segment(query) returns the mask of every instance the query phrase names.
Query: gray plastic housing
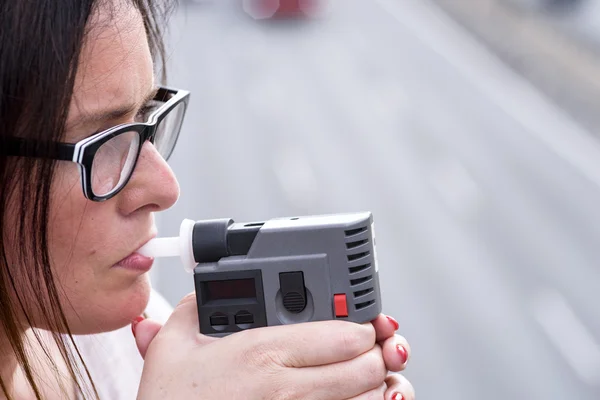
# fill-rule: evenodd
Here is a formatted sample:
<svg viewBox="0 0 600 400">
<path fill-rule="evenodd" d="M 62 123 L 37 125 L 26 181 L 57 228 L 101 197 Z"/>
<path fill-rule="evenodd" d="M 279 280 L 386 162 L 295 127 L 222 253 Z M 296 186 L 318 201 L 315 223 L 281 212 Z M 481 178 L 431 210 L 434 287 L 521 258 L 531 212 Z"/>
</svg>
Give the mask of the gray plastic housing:
<svg viewBox="0 0 600 400">
<path fill-rule="evenodd" d="M 336 214 L 290 218 L 278 218 L 259 223 L 242 224 L 249 227 L 259 227 L 246 254 L 223 257 L 215 262 L 199 263 L 194 270 L 201 333 L 214 336 L 222 336 L 243 330 L 263 326 L 270 326 L 336 319 L 362 323 L 375 319 L 382 309 L 373 217 L 371 212 Z M 215 300 L 207 299 L 207 290 L 203 283 L 216 279 L 231 280 L 255 278 L 255 298 Z M 284 306 L 279 273 L 302 272 L 306 292 L 306 306 L 301 312 L 291 312 Z M 334 295 L 346 295 L 347 317 L 336 317 Z M 254 316 L 252 323 L 236 323 L 236 315 Z M 218 326 L 211 324 L 211 316 L 222 321 L 229 321 Z M 293 309 L 293 299 L 287 298 L 287 307 Z M 229 220 L 230 228 L 241 226 Z"/>
</svg>

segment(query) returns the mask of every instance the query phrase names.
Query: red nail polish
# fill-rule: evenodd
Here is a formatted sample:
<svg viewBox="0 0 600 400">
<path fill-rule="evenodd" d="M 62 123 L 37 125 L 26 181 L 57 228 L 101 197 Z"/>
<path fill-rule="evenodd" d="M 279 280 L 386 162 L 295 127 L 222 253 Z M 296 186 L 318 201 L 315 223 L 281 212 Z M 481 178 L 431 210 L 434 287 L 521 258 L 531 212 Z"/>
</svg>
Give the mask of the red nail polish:
<svg viewBox="0 0 600 400">
<path fill-rule="evenodd" d="M 392 396 L 392 400 L 402 400 L 404 399 L 402 395 L 403 394 L 397 393 L 396 393 Z"/>
<path fill-rule="evenodd" d="M 389 316 L 387 316 L 387 319 L 393 324 L 394 328 L 394 330 L 398 330 L 399 328 L 399 324 L 393 317 Z"/>
<path fill-rule="evenodd" d="M 402 363 L 403 364 L 405 364 L 407 362 L 408 356 L 407 350 L 401 345 L 397 345 L 396 347 L 397 351 L 400 356 Z"/>
<path fill-rule="evenodd" d="M 131 327 L 133 335 L 135 336 L 135 328 L 138 323 L 144 320 L 144 317 L 140 316 L 137 316 L 132 322 Z"/>
</svg>

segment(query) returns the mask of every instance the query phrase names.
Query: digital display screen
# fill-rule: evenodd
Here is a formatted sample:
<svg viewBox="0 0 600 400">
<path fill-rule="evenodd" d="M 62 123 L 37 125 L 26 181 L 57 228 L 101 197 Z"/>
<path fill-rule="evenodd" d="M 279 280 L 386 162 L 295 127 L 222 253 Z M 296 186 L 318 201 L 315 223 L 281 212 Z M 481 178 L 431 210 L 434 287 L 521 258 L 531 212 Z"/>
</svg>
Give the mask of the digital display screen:
<svg viewBox="0 0 600 400">
<path fill-rule="evenodd" d="M 216 300 L 229 299 L 256 298 L 255 278 L 249 278 L 247 279 L 235 279 L 229 280 L 207 281 L 203 282 L 205 293 L 205 297 L 207 301 Z"/>
</svg>

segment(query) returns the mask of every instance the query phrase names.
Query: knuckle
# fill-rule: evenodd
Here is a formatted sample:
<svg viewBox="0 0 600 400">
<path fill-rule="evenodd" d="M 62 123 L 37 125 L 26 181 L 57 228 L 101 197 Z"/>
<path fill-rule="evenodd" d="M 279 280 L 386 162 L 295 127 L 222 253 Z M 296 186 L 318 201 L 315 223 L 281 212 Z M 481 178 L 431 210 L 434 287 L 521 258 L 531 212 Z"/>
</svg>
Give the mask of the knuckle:
<svg viewBox="0 0 600 400">
<path fill-rule="evenodd" d="M 242 352 L 243 362 L 253 367 L 258 368 L 264 371 L 269 371 L 276 370 L 281 363 L 276 353 L 270 348 L 263 344 L 259 344 L 261 345 L 254 346 Z"/>
<path fill-rule="evenodd" d="M 264 395 L 267 397 L 261 397 L 266 399 L 281 400 L 288 400 L 307 399 L 307 389 L 294 380 L 292 375 L 285 370 L 281 369 L 278 373 L 269 375 L 262 386 L 260 387 L 265 388 L 269 387 Z"/>
<path fill-rule="evenodd" d="M 392 373 L 386 378 L 386 382 L 388 387 L 401 387 L 403 382 L 403 378 L 401 374 L 397 373 Z"/>
<path fill-rule="evenodd" d="M 353 354 L 358 353 L 361 347 L 360 338 L 354 331 L 343 331 L 340 336 L 340 342 L 343 349 L 344 353 L 349 354 Z"/>
<path fill-rule="evenodd" d="M 358 329 L 348 329 L 341 332 L 340 337 L 340 341 L 343 348 L 344 353 L 348 355 L 355 355 L 360 354 L 367 349 L 371 348 L 375 341 L 375 336 L 370 334 L 368 328 L 362 328 Z"/>
<path fill-rule="evenodd" d="M 363 378 L 369 387 L 378 387 L 384 383 L 387 376 L 387 370 L 380 350 L 375 349 L 365 355 L 365 367 L 363 371 L 364 376 Z"/>
<path fill-rule="evenodd" d="M 251 330 L 241 333 L 238 338 L 241 343 L 238 347 L 240 351 L 241 362 L 252 367 L 257 368 L 264 372 L 268 372 L 273 373 L 280 370 L 284 366 L 282 352 L 286 351 L 280 347 L 277 343 L 267 342 L 261 339 L 260 336 Z M 247 345 L 247 343 L 252 343 L 252 345 Z"/>
<path fill-rule="evenodd" d="M 375 390 L 370 391 L 364 396 L 364 400 L 384 400 L 385 398 L 385 394 L 387 387 L 384 383 Z M 362 396 L 360 400 L 363 400 Z"/>
<path fill-rule="evenodd" d="M 268 399 L 279 400 L 294 400 L 302 398 L 297 394 L 295 389 L 287 385 L 279 385 L 273 389 L 267 397 Z"/>
<path fill-rule="evenodd" d="M 253 371 L 255 376 L 255 384 L 261 387 L 267 399 L 280 400 L 289 400 L 302 398 L 299 394 L 299 387 L 289 377 L 284 364 L 286 350 L 282 344 L 276 342 L 264 340 L 258 331 L 249 330 L 238 334 L 237 348 L 241 349 L 240 354 L 239 362 L 246 366 L 249 370 Z"/>
</svg>

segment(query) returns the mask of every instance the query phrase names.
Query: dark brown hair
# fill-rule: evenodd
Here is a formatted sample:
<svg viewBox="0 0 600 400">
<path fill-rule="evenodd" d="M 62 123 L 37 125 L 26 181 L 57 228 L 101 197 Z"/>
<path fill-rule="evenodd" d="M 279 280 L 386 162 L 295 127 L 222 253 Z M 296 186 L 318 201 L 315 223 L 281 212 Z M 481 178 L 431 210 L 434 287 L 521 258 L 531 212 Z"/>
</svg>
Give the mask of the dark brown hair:
<svg viewBox="0 0 600 400">
<path fill-rule="evenodd" d="M 5 157 L 0 150 L 0 333 L 9 343 L 37 398 L 41 400 L 42 394 L 21 336 L 23 329 L 34 325 L 30 315 L 41 315 L 43 324 L 51 331 L 79 392 L 85 397 L 99 397 L 95 387 L 74 342 L 59 299 L 60 286 L 53 276 L 48 251 L 48 234 L 49 198 L 55 162 L 40 159 Z M 111 0 L 28 0 L 28 1 L 0 1 L 0 147 L 4 138 L 12 136 L 34 139 L 43 147 L 45 142 L 61 140 L 72 95 L 79 57 L 84 40 L 89 33 L 89 21 L 97 9 L 110 4 Z M 163 82 L 165 77 L 165 55 L 162 36 L 165 20 L 172 10 L 173 3 L 157 0 L 127 0 L 141 12 L 152 52 Z M 7 383 L 0 378 L 0 392 L 10 399 Z M 44 346 L 50 366 L 58 366 Z M 8 204 L 19 204 L 18 210 L 8 210 Z M 19 248 L 8 249 L 7 242 Z M 87 390 L 80 382 L 89 382 Z M 77 366 L 78 362 L 83 366 L 83 373 Z M 8 215 L 9 211 L 17 214 Z"/>
</svg>

